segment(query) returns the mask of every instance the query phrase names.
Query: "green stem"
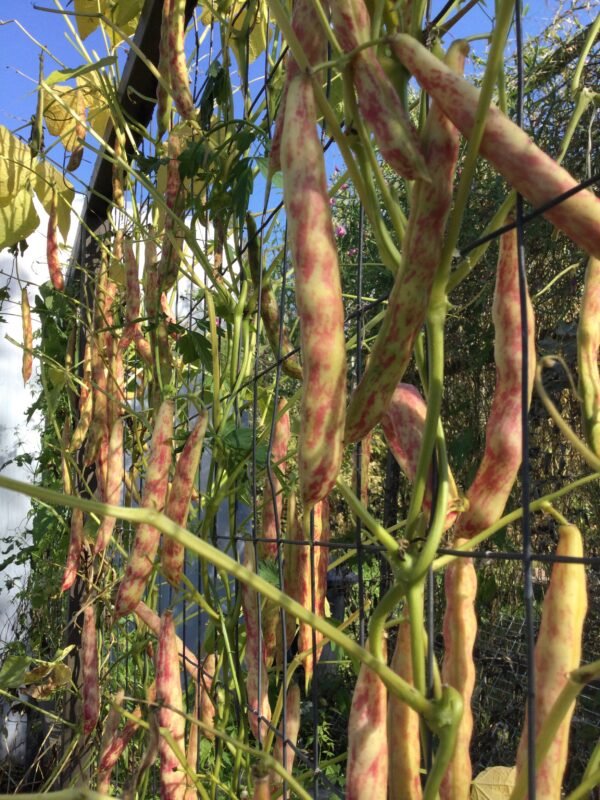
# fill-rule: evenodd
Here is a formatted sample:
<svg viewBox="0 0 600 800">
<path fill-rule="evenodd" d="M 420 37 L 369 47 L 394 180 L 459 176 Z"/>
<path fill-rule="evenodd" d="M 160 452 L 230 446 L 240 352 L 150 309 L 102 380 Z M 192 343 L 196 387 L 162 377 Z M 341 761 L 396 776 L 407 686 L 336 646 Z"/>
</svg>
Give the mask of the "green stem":
<svg viewBox="0 0 600 800">
<path fill-rule="evenodd" d="M 579 56 L 579 59 L 571 83 L 571 88 L 573 92 L 577 92 L 579 90 L 586 59 L 600 30 L 600 14 L 591 26 Z"/>
<path fill-rule="evenodd" d="M 348 504 L 351 510 L 363 523 L 367 529 L 379 543 L 383 545 L 387 551 L 391 554 L 397 555 L 401 553 L 402 549 L 398 542 L 387 531 L 368 511 L 363 504 L 349 487 L 339 478 L 336 482 L 336 487 Z"/>
<path fill-rule="evenodd" d="M 600 659 L 571 672 L 565 685 L 553 704 L 536 738 L 535 749 L 535 755 L 536 773 L 548 754 L 560 726 L 567 715 L 571 710 L 579 694 L 587 684 L 600 676 Z M 528 778 L 527 770 L 521 770 L 509 800 L 524 800 L 527 792 Z"/>
<path fill-rule="evenodd" d="M 442 697 L 440 702 L 446 713 L 445 724 L 438 733 L 439 737 L 439 744 L 424 789 L 423 800 L 437 800 L 441 782 L 454 753 L 459 724 L 463 714 L 463 702 L 459 693 L 453 687 L 444 686 L 442 690 Z"/>
<path fill-rule="evenodd" d="M 523 509 L 519 508 L 505 515 L 495 523 L 459 547 L 455 548 L 459 553 L 473 551 L 477 546 L 508 525 L 519 520 L 523 514 Z M 534 501 L 529 505 L 528 513 L 546 510 L 547 504 L 564 496 L 575 490 L 584 486 L 600 478 L 600 471 L 599 471 L 572 482 L 558 490 Z M 445 567 L 459 557 L 455 555 L 445 555 L 438 558 L 432 563 L 432 570 L 437 571 Z"/>
<path fill-rule="evenodd" d="M 362 647 L 325 619 L 314 614 L 264 579 L 209 543 L 198 538 L 159 512 L 148 509 L 120 507 L 68 495 L 40 486 L 36 486 L 0 475 L 0 487 L 56 505 L 64 505 L 71 508 L 77 507 L 89 513 L 112 516 L 135 524 L 144 523 L 151 525 L 161 532 L 239 582 L 243 583 L 281 607 L 289 614 L 319 631 L 340 647 L 351 657 L 358 659 L 378 675 L 391 692 L 427 719 L 434 731 L 443 724 L 442 709 L 438 708 L 436 703 L 429 701 L 396 674 L 385 664 L 374 658 L 371 652 Z"/>
<path fill-rule="evenodd" d="M 385 630 L 385 624 L 387 619 L 406 591 L 406 587 L 401 584 L 396 584 L 390 588 L 383 598 L 379 602 L 372 615 L 369 625 L 369 645 L 372 655 L 382 661 L 386 660 L 383 647 L 383 638 Z"/>
<path fill-rule="evenodd" d="M 492 238 L 473 250 L 459 263 L 449 277 L 447 285 L 447 293 L 449 294 L 468 276 L 484 255 L 492 242 Z M 503 225 L 507 216 L 514 206 L 516 199 L 516 192 L 510 192 L 500 206 L 481 234 L 482 238 L 493 232 Z"/>
<path fill-rule="evenodd" d="M 411 539 L 417 521 L 420 514 L 428 480 L 433 452 L 440 423 L 440 416 L 443 390 L 444 368 L 444 330 L 447 302 L 445 296 L 436 308 L 430 311 L 427 325 L 429 334 L 428 340 L 429 362 L 429 380 L 427 409 L 425 425 L 407 518 L 407 537 Z M 441 495 L 444 494 L 443 481 L 444 475 L 440 484 Z M 447 504 L 447 469 L 445 491 Z"/>
<path fill-rule="evenodd" d="M 581 784 L 566 797 L 566 800 L 588 800 L 591 791 L 600 784 L 600 769 L 595 770 L 597 771 L 591 772 L 586 778 L 585 776 Z"/>
<path fill-rule="evenodd" d="M 555 424 L 567 440 L 593 470 L 600 471 L 600 458 L 594 454 L 578 436 L 563 418 L 545 390 L 543 384 L 543 371 L 546 366 L 552 367 L 559 360 L 552 356 L 546 356 L 539 361 L 536 371 L 535 384 L 537 392 L 545 407 Z"/>
</svg>

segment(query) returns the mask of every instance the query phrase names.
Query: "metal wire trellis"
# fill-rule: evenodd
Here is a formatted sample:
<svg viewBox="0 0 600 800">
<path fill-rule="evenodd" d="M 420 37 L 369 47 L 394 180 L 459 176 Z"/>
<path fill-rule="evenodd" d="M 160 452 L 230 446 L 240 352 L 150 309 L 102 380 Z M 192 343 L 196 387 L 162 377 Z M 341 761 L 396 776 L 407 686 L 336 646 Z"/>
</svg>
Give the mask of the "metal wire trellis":
<svg viewBox="0 0 600 800">
<path fill-rule="evenodd" d="M 261 293 L 263 272 L 256 290 L 256 345 L 253 357 L 253 375 L 220 398 L 222 403 L 232 400 L 232 419 L 235 427 L 251 430 L 247 475 L 240 479 L 236 499 L 223 505 L 212 517 L 211 542 L 240 558 L 243 545 L 252 547 L 258 564 L 260 545 L 270 540 L 261 535 L 265 486 L 270 489 L 275 519 L 277 550 L 274 571 L 279 586 L 285 589 L 285 548 L 309 547 L 311 610 L 316 611 L 316 556 L 324 551 L 331 565 L 337 559 L 348 559 L 342 575 L 344 587 L 329 585 L 330 605 L 342 596 L 345 606 L 356 606 L 356 639 L 364 645 L 371 599 L 380 590 L 386 568 L 383 549 L 368 542 L 360 518 L 347 525 L 343 510 L 335 508 L 342 520 L 331 541 L 316 541 L 313 516 L 308 544 L 289 537 L 289 518 L 276 507 L 277 472 L 271 460 L 279 398 L 293 398 L 294 390 L 283 374 L 283 362 L 299 353 L 299 346 L 283 354 L 284 325 L 294 318 L 288 296 L 289 278 L 286 232 L 281 232 L 281 262 L 279 268 L 279 348 L 271 360 L 261 348 Z M 534 549 L 530 518 L 532 486 L 527 377 L 533 366 L 527 363 L 526 260 L 525 242 L 527 229 L 543 212 L 600 181 L 597 173 L 543 206 L 525 213 L 522 198 L 516 198 L 516 220 L 461 246 L 458 258 L 465 261 L 470 253 L 515 227 L 518 239 L 521 314 L 523 323 L 522 361 L 523 365 L 521 509 L 522 548 L 479 549 L 466 552 L 449 547 L 440 548 L 437 556 L 468 557 L 479 563 L 522 564 L 524 621 L 500 615 L 492 635 L 492 626 L 482 625 L 478 649 L 481 686 L 498 675 L 498 657 L 512 665 L 506 688 L 496 685 L 501 697 L 494 706 L 482 688 L 474 701 L 492 717 L 499 712 L 508 695 L 518 707 L 520 685 L 527 679 L 529 798 L 535 799 L 535 708 L 534 657 L 536 610 L 533 564 L 549 565 L 570 560 Z M 282 742 L 284 752 L 292 749 L 313 798 L 345 797 L 342 761 L 352 670 L 349 661 L 330 648 L 318 663 L 309 693 L 303 694 L 300 737 L 295 744 L 288 734 L 289 711 L 284 691 L 279 728 L 261 710 L 246 708 L 243 693 L 232 700 L 236 729 L 241 730 L 248 710 L 258 716 L 258 748 L 264 748 L 263 730 Z M 210 694 L 216 705 L 219 692 L 234 685 L 232 674 L 242 683 L 244 642 L 239 622 L 240 587 L 203 564 L 187 561 L 186 574 L 198 595 L 218 598 L 220 614 L 238 615 L 238 624 L 215 629 L 209 645 L 213 653 L 227 652 L 231 662 L 222 661 L 222 677 L 214 683 Z M 355 328 L 352 380 L 357 384 L 362 376 L 368 316 L 386 303 L 387 293 L 372 299 L 364 298 L 367 226 L 361 205 L 356 223 L 357 254 L 355 269 L 356 302 L 346 313 L 346 329 Z M 208 654 L 209 615 L 198 606 L 193 594 L 178 594 L 160 580 L 151 592 L 160 611 L 173 606 L 180 610 L 182 646 L 191 648 L 201 665 Z M 257 122 L 252 116 L 280 69 L 286 52 L 283 48 L 272 65 L 265 56 L 262 72 L 254 65 L 255 78 L 240 82 L 240 125 Z M 426 583 L 427 687 L 431 695 L 434 683 L 434 660 L 439 650 L 439 580 L 431 569 Z M 180 328 L 191 335 L 209 315 L 206 298 L 194 299 L 192 283 L 186 291 L 179 286 L 173 312 Z M 520 0 L 515 1 L 517 123 L 523 121 L 524 64 L 523 23 Z M 266 263 L 266 236 L 283 203 L 271 201 L 265 184 L 263 195 L 253 203 L 262 224 L 258 225 L 259 249 Z M 211 67 L 226 57 L 215 25 L 205 53 L 207 78 L 201 80 L 197 62 L 193 86 L 196 101 L 203 96 Z M 280 610 L 283 657 L 278 678 L 285 688 L 298 643 L 287 639 L 285 611 Z M 142 680 L 141 669 L 127 638 L 127 649 L 120 656 L 130 697 Z M 360 497 L 363 483 L 362 442 L 353 451 L 356 496 Z M 80 235 L 76 260 L 90 273 L 94 272 L 89 243 Z M 600 716 L 596 686 L 586 692 L 591 727 L 598 728 Z M 73 591 L 67 611 L 67 622 L 77 618 L 81 611 L 81 586 Z M 223 251 L 230 244 L 240 262 L 247 256 L 248 240 L 220 243 Z M 206 370 L 191 387 L 201 398 L 209 394 Z M 208 468 L 204 462 L 198 477 L 198 494 L 205 494 Z M 445 3 L 427 26 L 433 29 L 454 3 Z M 110 198 L 110 192 L 92 181 L 91 197 Z M 131 528 L 121 529 L 120 542 L 126 551 L 130 544 Z M 184 669 L 184 688 L 190 715 L 195 711 Z M 579 561 L 600 570 L 600 557 L 589 556 Z M 206 252 L 214 241 L 206 225 L 202 233 Z M 267 607 L 258 602 L 258 626 L 261 631 Z M 238 771 L 238 784 L 230 788 L 236 797 L 243 790 L 244 779 Z M 69 643 L 78 644 L 78 626 L 70 625 Z M 267 666 L 259 659 L 257 667 L 259 688 Z M 92 305 L 84 284 L 80 297 L 83 307 Z M 268 101 L 263 122 L 270 132 L 272 122 Z M 431 766 L 433 742 L 429 739 L 425 765 Z M 265 413 L 264 394 L 269 390 L 271 415 Z M 216 746 L 219 759 L 227 755 L 221 739 Z M 249 51 L 246 47 L 246 77 L 251 73 Z M 341 712 L 334 704 L 338 695 L 343 696 Z M 313 653 L 320 644 L 312 630 Z M 498 639 L 508 655 L 498 656 Z M 251 402 L 242 401 L 245 390 L 251 391 Z M 239 16 L 247 12 L 248 4 L 240 4 Z M 158 2 L 146 4 L 155 14 Z M 193 405 L 186 421 L 195 419 Z M 323 147 L 326 153 L 333 140 L 329 138 Z M 127 379 L 135 378 L 135 364 Z M 397 485 L 389 494 L 398 496 Z M 145 201 L 140 192 L 138 207 Z M 487 766 L 476 756 L 480 768 Z M 385 469 L 386 482 L 392 470 Z M 284 783 L 284 797 L 290 788 Z M 231 633 L 232 641 L 223 641 Z"/>
</svg>

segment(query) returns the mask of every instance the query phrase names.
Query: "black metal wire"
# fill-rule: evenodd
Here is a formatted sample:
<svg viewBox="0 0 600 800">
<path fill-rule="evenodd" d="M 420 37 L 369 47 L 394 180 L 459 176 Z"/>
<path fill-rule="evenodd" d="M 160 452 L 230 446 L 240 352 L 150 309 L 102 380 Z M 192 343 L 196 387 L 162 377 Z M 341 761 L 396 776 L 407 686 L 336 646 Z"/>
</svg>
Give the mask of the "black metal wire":
<svg viewBox="0 0 600 800">
<path fill-rule="evenodd" d="M 523 554 L 523 589 L 525 613 L 525 633 L 527 645 L 527 737 L 528 797 L 532 800 L 536 799 L 536 711 L 535 704 L 536 694 L 534 650 L 535 646 L 533 581 L 532 580 L 532 548 L 529 506 L 530 500 L 529 427 L 529 372 L 533 367 L 529 362 L 529 331 L 527 282 L 524 240 L 523 197 L 517 193 L 516 212 L 516 222 L 521 328 L 521 353 L 522 359 L 521 382 L 521 441 L 522 463 L 521 471 Z M 516 120 L 517 126 L 522 126 L 524 111 L 524 73 L 521 0 L 515 0 L 515 20 L 517 79 L 517 99 Z"/>
</svg>

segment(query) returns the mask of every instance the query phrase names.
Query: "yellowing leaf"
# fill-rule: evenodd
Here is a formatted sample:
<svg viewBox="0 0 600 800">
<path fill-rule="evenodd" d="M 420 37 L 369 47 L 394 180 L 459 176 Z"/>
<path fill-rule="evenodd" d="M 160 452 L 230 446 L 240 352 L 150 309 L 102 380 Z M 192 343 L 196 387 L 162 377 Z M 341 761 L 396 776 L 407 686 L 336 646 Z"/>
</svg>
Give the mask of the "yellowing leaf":
<svg viewBox="0 0 600 800">
<path fill-rule="evenodd" d="M 510 797 L 515 784 L 515 779 L 516 771 L 515 767 L 495 766 L 482 771 L 473 781 L 471 787 L 471 800 L 508 800 Z"/>
<path fill-rule="evenodd" d="M 0 207 L 12 202 L 16 194 L 32 180 L 32 157 L 28 146 L 14 135 L 6 128 L 0 125 Z"/>
<path fill-rule="evenodd" d="M 53 187 L 55 187 L 58 195 L 57 216 L 58 227 L 63 239 L 67 238 L 70 225 L 73 199 L 75 194 L 74 187 L 48 160 L 36 163 L 35 169 L 36 177 L 34 188 L 37 196 L 45 211 L 49 214 L 51 205 Z"/>
<path fill-rule="evenodd" d="M 78 14 L 84 15 L 76 17 L 77 27 L 80 37 L 83 39 L 87 38 L 99 25 L 100 21 L 99 17 L 93 17 L 85 16 L 86 14 L 102 12 L 102 6 L 99 0 L 74 0 L 74 11 Z"/>
<path fill-rule="evenodd" d="M 136 30 L 143 4 L 143 0 L 102 0 L 102 11 L 106 18 L 119 28 L 119 31 L 107 25 L 104 26 L 108 36 L 114 46 L 127 37 L 133 36 Z"/>
<path fill-rule="evenodd" d="M 40 221 L 34 206 L 32 196 L 28 188 L 22 188 L 14 196 L 9 204 L 0 207 L 0 250 L 7 247 L 12 247 L 33 233 L 37 228 Z"/>
<path fill-rule="evenodd" d="M 44 117 L 48 131 L 51 135 L 60 137 L 63 145 L 67 151 L 72 152 L 79 144 L 79 137 L 85 135 L 85 129 L 80 127 L 85 123 L 86 101 L 84 92 L 80 89 L 66 85 L 58 85 L 46 90 L 45 95 Z"/>
</svg>

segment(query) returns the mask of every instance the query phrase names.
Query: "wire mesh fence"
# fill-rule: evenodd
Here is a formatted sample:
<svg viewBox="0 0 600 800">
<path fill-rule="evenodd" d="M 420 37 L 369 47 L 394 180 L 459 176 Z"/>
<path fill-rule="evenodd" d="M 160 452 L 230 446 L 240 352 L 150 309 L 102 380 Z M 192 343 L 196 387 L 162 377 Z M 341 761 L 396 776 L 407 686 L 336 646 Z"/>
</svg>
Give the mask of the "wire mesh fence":
<svg viewBox="0 0 600 800">
<path fill-rule="evenodd" d="M 326 501 L 303 505 L 299 493 L 300 361 L 299 311 L 280 184 L 267 164 L 287 50 L 286 37 L 277 35 L 272 4 L 240 3 L 233 9 L 200 7 L 193 17 L 191 85 L 199 122 L 197 130 L 175 129 L 185 144 L 176 152 L 154 138 L 154 121 L 131 162 L 115 157 L 116 139 L 110 140 L 114 201 L 107 224 L 80 238 L 69 281 L 77 317 L 76 360 L 83 367 L 86 341 L 120 326 L 123 310 L 95 325 L 102 270 L 116 283 L 122 235 L 134 242 L 139 263 L 144 263 L 146 306 L 156 248 L 186 247 L 177 276 L 154 318 L 137 311 L 154 352 L 152 380 L 146 380 L 143 352 L 139 349 L 125 357 L 122 406 L 126 409 L 123 506 L 144 507 L 149 431 L 158 405 L 167 396 L 175 398 L 174 451 L 179 454 L 204 408 L 210 423 L 192 496 L 188 530 L 289 596 L 302 599 L 305 608 L 366 647 L 373 619 L 393 594 L 403 564 L 418 562 L 430 535 L 428 512 L 412 519 L 411 484 L 399 471 L 379 431 L 346 448 L 338 484 Z M 119 688 L 125 689 L 125 708 L 153 725 L 148 709 L 158 708 L 151 684 L 161 621 L 173 610 L 183 659 L 182 682 L 185 714 L 199 724 L 199 738 L 187 753 L 201 797 L 243 797 L 267 775 L 274 794 L 320 798 L 353 797 L 347 780 L 348 722 L 359 663 L 342 646 L 225 568 L 188 548 L 182 584 L 173 587 L 160 569 L 153 572 L 142 610 L 116 620 L 112 603 L 137 534 L 132 524 L 118 521 L 109 557 L 94 560 L 90 550 L 63 610 L 66 643 L 81 647 L 80 620 L 85 603 L 99 601 L 100 656 L 105 710 Z M 448 319 L 448 383 L 443 414 L 448 449 L 461 486 L 468 486 L 481 452 L 493 390 L 490 307 L 497 240 L 511 229 L 517 234 L 522 345 L 522 451 L 525 455 L 509 516 L 475 548 L 460 549 L 450 534 L 440 541 L 422 579 L 422 632 L 414 641 L 426 644 L 423 680 L 426 700 L 439 699 L 444 655 L 444 567 L 458 559 L 474 559 L 479 582 L 472 760 L 475 775 L 492 765 L 513 765 L 524 724 L 528 733 L 529 798 L 535 798 L 536 715 L 535 644 L 552 565 L 569 560 L 554 555 L 557 525 L 533 515 L 560 497 L 562 484 L 577 480 L 582 464 L 567 455 L 555 466 L 560 447 L 538 404 L 529 412 L 528 386 L 536 365 L 528 361 L 526 284 L 543 293 L 552 256 L 539 243 L 549 236 L 540 216 L 599 181 L 595 152 L 583 181 L 530 210 L 517 195 L 515 221 L 505 223 L 507 206 L 501 186 L 483 170 L 477 174 L 465 230 L 458 241 L 450 279 L 458 311 Z M 381 235 L 344 166 L 338 143 L 326 121 L 320 129 L 342 276 L 350 392 L 359 384 L 393 283 L 380 258 Z M 89 755 L 100 742 L 75 738 L 69 726 L 80 718 L 75 701 L 60 708 L 62 740 L 51 721 L 34 762 L 49 787 L 83 778 L 93 782 Z M 598 659 L 597 606 L 597 502 L 583 479 L 563 514 L 593 531 L 585 540 L 590 602 L 581 657 L 584 664 Z M 596 681 L 580 695 L 572 725 L 566 790 L 577 787 L 597 740 L 600 703 Z M 153 741 L 134 737 L 111 775 L 115 790 L 147 796 L 159 793 L 159 778 Z M 532 114 L 520 3 L 514 4 L 515 45 L 506 79 L 518 126 L 530 122 Z M 415 340 L 416 357 L 404 379 L 428 392 L 435 344 L 428 324 Z M 81 450 L 72 468 L 79 497 L 97 497 L 97 469 Z M 379 183 L 372 163 L 373 200 L 390 184 L 401 215 L 411 212 L 407 187 L 387 171 Z M 173 163 L 185 185 L 186 207 L 154 202 L 150 186 L 167 193 Z M 443 449 L 437 443 L 433 450 L 429 509 L 435 509 L 446 482 Z M 333 108 L 340 105 L 342 77 L 330 45 L 323 89 Z M 390 657 L 407 607 L 399 591 L 385 619 Z M 422 28 L 430 33 L 445 22 L 456 3 L 429 4 Z M 440 743 L 429 729 L 421 738 L 423 776 L 430 774 Z M 387 227 L 390 253 L 400 249 L 386 202 L 374 209 Z M 546 338 L 569 301 L 538 316 Z M 31 767 L 7 782 L 21 790 L 35 782 Z M 550 269 L 553 277 L 574 249 L 563 245 Z M 477 260 L 485 289 L 465 281 Z M 425 117 L 427 107 L 405 83 L 416 114 Z M 115 206 L 114 187 L 124 183 L 127 201 Z M 81 688 L 81 664 L 73 659 L 73 681 Z M 344 135 L 355 137 L 352 118 L 342 120 Z M 293 774 L 295 782 L 273 771 L 276 762 Z M 470 326 L 469 308 L 484 320 Z M 185 229 L 177 229 L 176 214 L 185 218 Z M 328 312 L 316 299 L 314 314 Z M 256 36 L 267 36 L 262 50 Z"/>
</svg>

